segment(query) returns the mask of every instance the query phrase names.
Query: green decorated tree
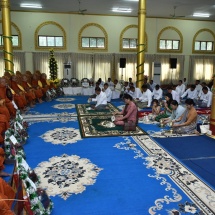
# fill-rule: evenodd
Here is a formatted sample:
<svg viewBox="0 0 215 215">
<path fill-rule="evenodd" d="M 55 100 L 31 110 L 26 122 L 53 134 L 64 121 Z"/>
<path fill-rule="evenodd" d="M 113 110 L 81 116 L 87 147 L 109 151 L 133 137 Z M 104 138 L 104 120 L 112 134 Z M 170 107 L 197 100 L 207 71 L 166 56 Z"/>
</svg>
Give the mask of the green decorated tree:
<svg viewBox="0 0 215 215">
<path fill-rule="evenodd" d="M 50 50 L 50 54 L 49 65 L 50 75 L 50 79 L 53 81 L 57 80 L 58 72 L 58 67 L 57 62 L 54 56 L 54 50 L 52 50 L 54 49 Z"/>
</svg>

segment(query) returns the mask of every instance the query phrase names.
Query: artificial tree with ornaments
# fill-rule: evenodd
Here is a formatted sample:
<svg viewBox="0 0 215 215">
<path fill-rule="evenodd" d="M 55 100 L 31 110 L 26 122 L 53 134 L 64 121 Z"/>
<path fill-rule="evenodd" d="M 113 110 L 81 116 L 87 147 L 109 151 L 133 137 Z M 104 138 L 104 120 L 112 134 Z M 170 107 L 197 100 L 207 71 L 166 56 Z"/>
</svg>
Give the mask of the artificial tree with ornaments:
<svg viewBox="0 0 215 215">
<path fill-rule="evenodd" d="M 57 79 L 58 73 L 58 67 L 57 62 L 54 56 L 54 50 L 52 50 L 54 49 L 50 50 L 50 55 L 49 64 L 50 76 L 50 80 L 52 80 L 54 82 L 59 79 Z"/>
</svg>

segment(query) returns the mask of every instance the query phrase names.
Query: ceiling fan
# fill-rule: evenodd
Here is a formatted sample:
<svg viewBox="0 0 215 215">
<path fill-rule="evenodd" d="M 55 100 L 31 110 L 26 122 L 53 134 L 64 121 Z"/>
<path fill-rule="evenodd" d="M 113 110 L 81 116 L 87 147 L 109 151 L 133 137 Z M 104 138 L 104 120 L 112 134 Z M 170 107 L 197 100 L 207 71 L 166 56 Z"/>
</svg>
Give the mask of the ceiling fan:
<svg viewBox="0 0 215 215">
<path fill-rule="evenodd" d="M 173 14 L 170 14 L 170 17 L 175 18 L 181 18 L 186 16 L 180 16 L 176 15 L 176 10 L 177 6 L 174 6 L 173 9 Z"/>
<path fill-rule="evenodd" d="M 80 14 L 84 15 L 84 11 L 85 12 L 88 10 L 86 9 L 81 9 L 81 2 L 82 1 L 78 0 L 79 8 L 77 12 Z"/>
</svg>

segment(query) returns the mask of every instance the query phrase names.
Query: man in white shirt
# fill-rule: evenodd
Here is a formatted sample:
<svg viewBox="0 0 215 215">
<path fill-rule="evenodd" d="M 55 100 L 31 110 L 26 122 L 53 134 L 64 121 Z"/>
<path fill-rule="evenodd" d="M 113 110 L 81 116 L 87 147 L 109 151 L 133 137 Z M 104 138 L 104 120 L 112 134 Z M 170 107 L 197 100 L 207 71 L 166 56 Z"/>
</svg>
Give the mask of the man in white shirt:
<svg viewBox="0 0 215 215">
<path fill-rule="evenodd" d="M 134 82 L 133 81 L 131 77 L 130 77 L 128 82 L 130 83 L 128 84 L 132 83 L 134 87 L 136 87 L 136 83 Z"/>
<path fill-rule="evenodd" d="M 179 97 L 180 96 L 184 93 L 186 88 L 184 84 L 183 85 L 182 80 L 179 80 L 178 85 L 176 88 L 176 92 L 178 92 L 179 93 L 180 92 Z M 178 91 L 179 89 L 180 91 Z"/>
<path fill-rule="evenodd" d="M 183 79 L 183 83 L 185 86 L 185 91 L 187 88 L 187 82 L 186 78 Z"/>
<path fill-rule="evenodd" d="M 157 84 L 152 81 L 154 80 L 150 80 L 149 84 L 151 92 L 152 90 L 152 93 L 154 89 L 156 85 Z"/>
<path fill-rule="evenodd" d="M 101 89 L 102 89 L 104 85 L 104 80 L 103 82 L 101 78 L 99 78 L 97 82 L 99 82 L 101 84 L 99 85 Z"/>
<path fill-rule="evenodd" d="M 200 99 L 195 102 L 197 102 L 196 104 L 200 107 L 210 107 L 212 102 L 212 93 L 210 90 L 209 92 L 207 87 L 203 87 L 202 89 L 203 93 L 202 93 L 200 98 L 198 98 Z"/>
<path fill-rule="evenodd" d="M 112 91 L 112 99 L 116 99 L 120 98 L 121 91 L 121 87 L 120 82 L 119 84 L 117 79 L 115 79 L 114 82 L 114 89 Z"/>
<path fill-rule="evenodd" d="M 107 83 L 109 88 L 112 89 L 114 88 L 114 84 L 111 80 L 111 78 L 108 78 L 107 82 L 105 83 Z"/>
<path fill-rule="evenodd" d="M 104 87 L 102 91 L 106 94 L 107 98 L 107 102 L 110 102 L 112 97 L 112 92 L 108 85 L 108 83 L 106 83 L 105 82 Z"/>
<path fill-rule="evenodd" d="M 202 89 L 202 86 L 200 84 L 200 80 L 196 80 L 195 85 L 196 85 L 196 89 L 199 95 L 199 91 L 200 93 Z"/>
<path fill-rule="evenodd" d="M 209 92 L 210 90 L 210 89 L 205 82 L 202 82 L 201 85 L 203 87 L 207 87 Z M 199 99 L 203 93 L 203 91 L 201 90 L 198 95 Z"/>
<path fill-rule="evenodd" d="M 160 87 L 159 85 L 156 85 L 152 93 L 153 98 L 158 100 L 158 101 L 162 100 L 163 92 L 163 91 Z"/>
<path fill-rule="evenodd" d="M 140 99 L 140 98 L 142 95 L 142 93 L 140 89 L 138 88 L 133 87 L 135 86 L 131 86 L 128 92 L 128 93 L 134 100 L 138 99 L 136 100 Z"/>
<path fill-rule="evenodd" d="M 138 99 L 137 99 L 136 103 L 139 108 L 150 107 L 152 102 L 152 93 L 148 88 L 148 86 L 144 84 L 143 86 L 142 84 L 142 89 L 143 91 L 142 96 Z"/>
<path fill-rule="evenodd" d="M 107 103 L 107 97 L 105 93 L 101 91 L 102 90 L 98 87 L 95 88 L 96 98 L 92 98 L 92 100 L 91 98 L 92 102 L 96 102 L 96 105 L 95 106 L 91 106 L 93 110 L 94 109 L 97 110 L 106 109 Z"/>
<path fill-rule="evenodd" d="M 172 95 L 172 99 L 178 101 L 176 102 L 180 103 L 180 97 L 178 93 L 174 90 L 173 90 L 171 86 L 170 85 L 167 89 L 168 93 L 171 93 Z"/>
<path fill-rule="evenodd" d="M 195 90 L 196 86 L 195 85 L 191 85 L 190 88 L 189 88 L 182 94 L 181 98 L 184 99 L 187 95 L 187 98 L 195 100 L 193 99 L 197 99 L 198 95 L 198 93 L 196 89 Z"/>
</svg>

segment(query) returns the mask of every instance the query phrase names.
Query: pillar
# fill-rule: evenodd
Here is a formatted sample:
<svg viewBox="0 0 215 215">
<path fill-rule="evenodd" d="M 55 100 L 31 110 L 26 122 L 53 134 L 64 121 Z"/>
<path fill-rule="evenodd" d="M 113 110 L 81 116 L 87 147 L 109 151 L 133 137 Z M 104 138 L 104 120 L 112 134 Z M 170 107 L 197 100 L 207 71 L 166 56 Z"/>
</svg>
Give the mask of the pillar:
<svg viewBox="0 0 215 215">
<path fill-rule="evenodd" d="M 139 0 L 138 20 L 138 44 L 137 61 L 137 79 L 136 83 L 137 87 L 141 89 L 142 84 L 143 84 L 144 75 L 144 71 L 145 53 L 145 45 L 146 47 L 145 40 L 145 34 L 146 16 L 146 0 Z"/>
</svg>

